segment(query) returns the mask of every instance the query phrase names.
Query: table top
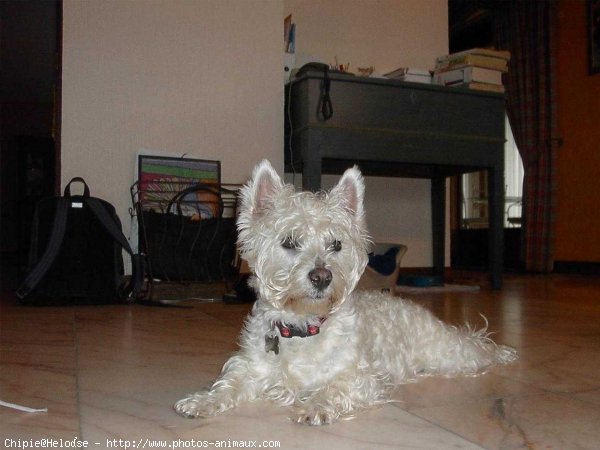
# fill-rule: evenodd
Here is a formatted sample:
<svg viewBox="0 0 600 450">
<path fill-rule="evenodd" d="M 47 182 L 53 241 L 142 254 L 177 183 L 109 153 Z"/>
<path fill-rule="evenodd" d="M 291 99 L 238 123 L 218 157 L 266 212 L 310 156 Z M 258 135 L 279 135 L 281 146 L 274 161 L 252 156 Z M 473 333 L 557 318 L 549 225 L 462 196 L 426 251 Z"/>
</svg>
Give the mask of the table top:
<svg viewBox="0 0 600 450">
<path fill-rule="evenodd" d="M 328 73 L 333 114 L 330 120 L 324 120 L 318 115 L 323 71 L 313 70 L 302 73 L 287 86 L 286 125 L 292 128 L 294 151 L 294 170 L 300 170 L 306 157 L 321 159 L 323 173 L 337 173 L 348 165 L 348 161 L 359 163 L 364 172 L 371 175 L 428 178 L 464 173 L 503 165 L 504 125 L 504 96 L 497 93 L 386 79 L 360 77 L 342 73 Z M 286 159 L 286 167 L 291 168 L 289 150 Z"/>
<path fill-rule="evenodd" d="M 394 86 L 427 91 L 440 92 L 451 95 L 457 95 L 478 96 L 502 99 L 506 96 L 501 93 L 457 87 L 449 87 L 432 84 L 403 81 L 395 79 L 382 78 L 376 77 L 365 77 L 334 71 L 328 71 L 328 78 L 332 81 L 340 82 L 357 83 L 368 85 L 394 87 Z M 308 79 L 317 79 L 322 80 L 324 76 L 323 72 L 318 70 L 307 70 L 286 84 L 286 90 L 292 85 Z"/>
</svg>

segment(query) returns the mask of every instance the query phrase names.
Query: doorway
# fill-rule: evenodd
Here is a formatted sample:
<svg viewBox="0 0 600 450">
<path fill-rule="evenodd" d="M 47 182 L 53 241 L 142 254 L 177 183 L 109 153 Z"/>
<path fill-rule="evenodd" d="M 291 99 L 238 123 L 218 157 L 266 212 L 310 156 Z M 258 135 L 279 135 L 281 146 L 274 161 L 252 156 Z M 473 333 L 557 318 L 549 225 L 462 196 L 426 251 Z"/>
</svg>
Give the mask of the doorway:
<svg viewBox="0 0 600 450">
<path fill-rule="evenodd" d="M 488 265 L 488 237 L 489 233 L 488 216 L 487 173 L 477 172 L 454 178 L 451 183 L 451 264 L 452 268 L 485 269 Z M 522 189 L 524 171 L 522 161 L 506 118 L 505 171 L 504 238 L 504 268 L 510 270 L 521 270 L 521 223 Z M 448 0 L 449 31 L 449 44 L 451 53 L 457 52 L 472 48 L 484 48 L 493 46 L 493 33 L 495 9 L 501 7 L 498 2 L 477 0 Z"/>
<path fill-rule="evenodd" d="M 451 206 L 452 214 L 457 218 L 453 222 L 451 253 L 452 267 L 467 269 L 485 269 L 488 264 L 488 240 L 489 218 L 487 180 L 487 172 L 473 172 L 457 177 L 454 181 L 451 191 L 456 193 L 451 197 L 455 200 Z M 504 269 L 518 271 L 522 270 L 521 257 L 522 196 L 524 173 L 524 167 L 507 118 L 505 118 L 506 141 L 505 145 L 504 216 Z"/>
<path fill-rule="evenodd" d="M 51 196 L 58 192 L 60 180 L 60 140 L 61 56 L 62 4 L 61 0 L 4 0 L 0 2 L 1 36 L 1 54 L 0 137 L 0 248 L 3 262 L 9 260 L 21 268 L 26 263 L 31 221 L 35 205 L 40 198 Z"/>
</svg>

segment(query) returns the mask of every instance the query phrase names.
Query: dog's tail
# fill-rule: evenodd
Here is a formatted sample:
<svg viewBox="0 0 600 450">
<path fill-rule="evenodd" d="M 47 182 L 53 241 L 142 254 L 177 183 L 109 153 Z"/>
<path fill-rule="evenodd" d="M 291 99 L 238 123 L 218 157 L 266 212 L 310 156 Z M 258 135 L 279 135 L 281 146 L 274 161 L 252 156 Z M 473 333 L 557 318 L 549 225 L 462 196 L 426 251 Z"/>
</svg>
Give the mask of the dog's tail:
<svg viewBox="0 0 600 450">
<path fill-rule="evenodd" d="M 487 331 L 488 320 L 482 315 L 485 321 L 485 326 L 478 330 L 467 324 L 462 327 L 447 326 L 447 333 L 445 343 L 447 347 L 445 352 L 439 353 L 445 356 L 440 367 L 440 373 L 448 376 L 461 375 L 468 375 L 475 376 L 483 374 L 494 365 L 510 363 L 518 358 L 516 350 L 510 346 L 496 344 L 491 338 L 492 333 Z"/>
</svg>

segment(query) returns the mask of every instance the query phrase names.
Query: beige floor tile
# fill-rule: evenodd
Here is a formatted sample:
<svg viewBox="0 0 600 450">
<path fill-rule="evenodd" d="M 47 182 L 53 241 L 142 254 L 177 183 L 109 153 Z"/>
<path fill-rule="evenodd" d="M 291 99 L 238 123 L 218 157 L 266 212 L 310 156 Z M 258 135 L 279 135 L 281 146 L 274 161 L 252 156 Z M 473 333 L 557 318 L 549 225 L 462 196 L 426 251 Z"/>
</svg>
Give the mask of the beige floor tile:
<svg viewBox="0 0 600 450">
<path fill-rule="evenodd" d="M 486 448 L 495 449 L 591 449 L 598 448 L 599 437 L 600 409 L 568 396 L 549 393 L 542 394 L 486 399 L 478 402 L 453 406 L 446 406 L 418 409 L 412 412 L 434 424 L 438 425 Z"/>
<path fill-rule="evenodd" d="M 2 439 L 71 438 L 87 439 L 98 449 L 116 446 L 112 439 L 136 440 L 136 446 L 152 439 L 220 441 L 281 441 L 281 448 L 373 449 L 378 448 L 420 448 L 424 449 L 471 448 L 507 449 L 517 448 L 596 449 L 600 436 L 600 281 L 594 278 L 507 276 L 503 291 L 490 291 L 484 286 L 479 293 L 420 296 L 414 300 L 433 310 L 440 318 L 457 325 L 466 321 L 478 327 L 485 326 L 484 314 L 496 341 L 516 346 L 521 358 L 514 364 L 493 369 L 481 377 L 448 379 L 433 377 L 399 387 L 394 396 L 395 402 L 360 414 L 353 420 L 319 428 L 295 425 L 288 419 L 289 411 L 261 402 L 245 405 L 221 417 L 207 420 L 190 420 L 179 417 L 171 408 L 176 400 L 206 385 L 217 376 L 225 359 L 235 350 L 241 326 L 251 306 L 188 302 L 178 309 L 135 305 L 62 308 L 36 308 L 19 306 L 12 297 L 4 295 L 0 300 L 0 399 L 49 409 L 48 413 L 27 414 L 0 407 L 0 435 Z"/>
</svg>

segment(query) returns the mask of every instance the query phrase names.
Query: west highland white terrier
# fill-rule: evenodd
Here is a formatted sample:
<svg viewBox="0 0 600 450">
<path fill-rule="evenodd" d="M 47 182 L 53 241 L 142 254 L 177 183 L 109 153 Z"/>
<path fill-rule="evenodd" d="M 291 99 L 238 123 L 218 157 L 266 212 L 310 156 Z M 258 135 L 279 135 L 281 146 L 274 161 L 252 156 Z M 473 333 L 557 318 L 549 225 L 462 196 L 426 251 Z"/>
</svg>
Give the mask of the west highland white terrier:
<svg viewBox="0 0 600 450">
<path fill-rule="evenodd" d="M 493 343 L 485 329 L 476 331 L 467 326 L 459 328 L 445 324 L 424 308 L 403 299 L 379 292 L 354 290 L 367 263 L 370 240 L 365 227 L 363 176 L 356 167 L 347 170 L 333 189 L 326 193 L 295 192 L 293 186 L 284 184 L 268 161 L 262 161 L 254 170 L 252 180 L 242 188 L 240 213 L 238 221 L 240 251 L 253 272 L 252 285 L 258 297 L 241 333 L 240 350 L 225 363 L 220 376 L 211 387 L 178 401 L 174 410 L 187 417 L 211 417 L 229 410 L 241 403 L 264 398 L 279 405 L 292 407 L 292 420 L 301 424 L 320 425 L 351 417 L 364 408 L 390 401 L 393 386 L 429 375 L 478 375 L 494 364 L 504 364 L 516 359 L 515 349 Z"/>
</svg>

